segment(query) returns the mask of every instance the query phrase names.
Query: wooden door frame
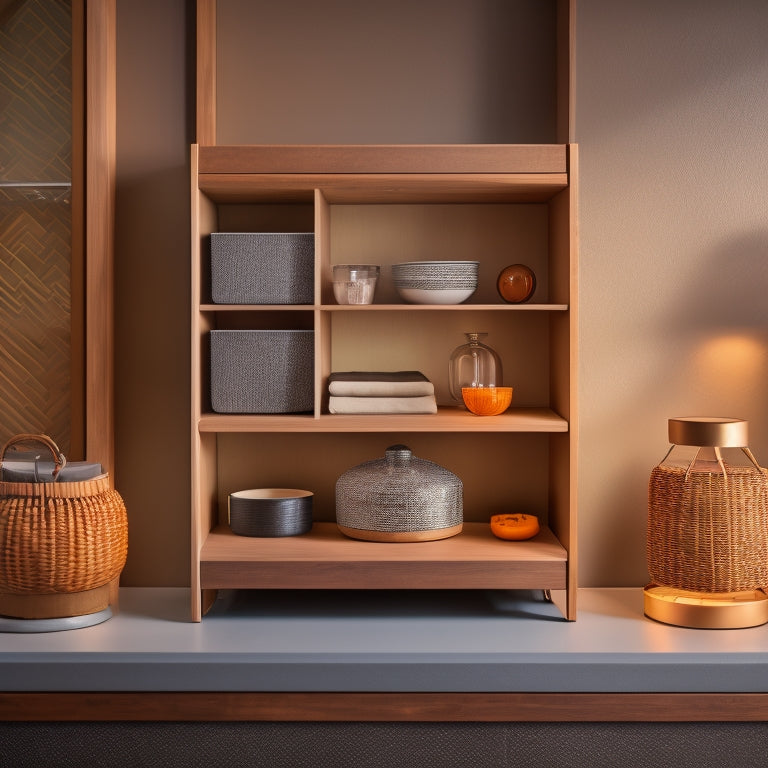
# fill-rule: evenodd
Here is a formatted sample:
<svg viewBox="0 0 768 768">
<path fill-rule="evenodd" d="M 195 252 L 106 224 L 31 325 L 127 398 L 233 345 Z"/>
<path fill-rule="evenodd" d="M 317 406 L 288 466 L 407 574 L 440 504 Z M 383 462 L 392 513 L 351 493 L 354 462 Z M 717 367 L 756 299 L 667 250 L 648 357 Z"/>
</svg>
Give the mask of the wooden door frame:
<svg viewBox="0 0 768 768">
<path fill-rule="evenodd" d="M 114 476 L 114 282 L 113 278 L 116 144 L 116 0 L 72 0 L 73 103 L 72 180 L 72 306 L 80 310 L 74 311 L 72 369 L 74 387 L 79 393 L 72 402 L 73 443 L 77 453 L 87 460 L 100 462 Z"/>
<path fill-rule="evenodd" d="M 216 131 L 216 45 L 217 26 L 216 0 L 197 0 L 196 37 L 196 143 L 200 145 L 213 145 L 217 144 Z"/>
<path fill-rule="evenodd" d="M 114 461 L 112 273 L 113 253 L 115 138 L 115 74 L 116 0 L 71 0 L 69 7 L 71 72 L 69 229 L 69 368 L 68 401 L 69 440 L 65 450 L 68 458 L 100 461 L 111 473 Z"/>
</svg>

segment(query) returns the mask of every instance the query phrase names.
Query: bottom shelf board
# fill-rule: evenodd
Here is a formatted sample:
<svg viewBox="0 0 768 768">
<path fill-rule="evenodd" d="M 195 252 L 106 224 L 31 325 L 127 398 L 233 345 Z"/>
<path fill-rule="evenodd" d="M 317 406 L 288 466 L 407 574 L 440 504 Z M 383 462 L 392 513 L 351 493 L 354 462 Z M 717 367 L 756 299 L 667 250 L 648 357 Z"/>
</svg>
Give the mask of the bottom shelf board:
<svg viewBox="0 0 768 768">
<path fill-rule="evenodd" d="M 432 542 L 390 543 L 359 541 L 344 536 L 334 523 L 315 522 L 309 534 L 294 537 L 260 538 L 236 536 L 225 525 L 214 529 L 203 544 L 200 559 L 201 589 L 543 589 L 560 590 L 566 588 L 567 553 L 551 531 L 545 527 L 535 538 L 525 541 L 504 541 L 494 537 L 486 523 L 465 523 L 461 534 Z"/>
</svg>

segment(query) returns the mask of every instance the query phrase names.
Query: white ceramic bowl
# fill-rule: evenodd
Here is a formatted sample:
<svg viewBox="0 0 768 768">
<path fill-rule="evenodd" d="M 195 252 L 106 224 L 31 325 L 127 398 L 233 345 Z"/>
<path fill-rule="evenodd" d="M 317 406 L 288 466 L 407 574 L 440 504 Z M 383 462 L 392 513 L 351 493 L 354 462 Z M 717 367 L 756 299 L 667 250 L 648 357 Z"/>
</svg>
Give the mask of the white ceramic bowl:
<svg viewBox="0 0 768 768">
<path fill-rule="evenodd" d="M 393 282 L 398 293 L 403 300 L 409 303 L 438 304 L 458 304 L 468 299 L 477 288 L 479 261 L 423 261 L 394 264 L 392 268 Z"/>
<path fill-rule="evenodd" d="M 395 279 L 441 279 L 445 280 L 460 279 L 477 279 L 479 261 L 434 261 L 405 262 L 392 265 L 392 274 Z"/>
<path fill-rule="evenodd" d="M 397 287 L 397 291 L 400 296 L 405 302 L 417 304 L 440 304 L 444 305 L 459 304 L 465 301 L 474 293 L 475 289 L 468 289 L 464 288 L 454 289 L 431 289 L 405 288 Z"/>
</svg>

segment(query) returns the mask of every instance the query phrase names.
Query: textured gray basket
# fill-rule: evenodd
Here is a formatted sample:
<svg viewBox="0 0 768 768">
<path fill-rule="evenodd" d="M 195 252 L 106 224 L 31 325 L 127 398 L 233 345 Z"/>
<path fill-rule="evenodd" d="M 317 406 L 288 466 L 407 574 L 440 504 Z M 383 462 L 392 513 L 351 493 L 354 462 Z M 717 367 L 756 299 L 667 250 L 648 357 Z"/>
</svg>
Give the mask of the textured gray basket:
<svg viewBox="0 0 768 768">
<path fill-rule="evenodd" d="M 211 291 L 213 304 L 312 304 L 314 299 L 314 233 L 211 233 Z"/>
<path fill-rule="evenodd" d="M 313 370 L 314 366 L 314 332 L 306 330 L 217 330 L 210 332 L 211 374 L 211 407 L 217 413 L 296 413 L 312 411 L 314 406 Z"/>
</svg>

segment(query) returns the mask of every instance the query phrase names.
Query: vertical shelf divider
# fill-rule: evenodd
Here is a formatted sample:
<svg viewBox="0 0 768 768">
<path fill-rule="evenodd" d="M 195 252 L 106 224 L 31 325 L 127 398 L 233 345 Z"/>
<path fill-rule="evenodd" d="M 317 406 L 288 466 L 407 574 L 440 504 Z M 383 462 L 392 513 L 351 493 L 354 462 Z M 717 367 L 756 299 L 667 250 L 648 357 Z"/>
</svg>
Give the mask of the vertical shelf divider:
<svg viewBox="0 0 768 768">
<path fill-rule="evenodd" d="M 322 306 L 325 302 L 327 287 L 331 284 L 332 268 L 330 262 L 330 207 L 321 190 L 315 188 L 314 195 L 315 262 L 315 311 L 314 316 L 315 338 L 315 359 L 314 374 L 315 396 L 315 418 L 319 417 L 325 410 L 327 402 L 326 385 L 331 369 L 331 360 L 332 350 L 331 329 L 332 315 L 323 311 Z"/>
</svg>

